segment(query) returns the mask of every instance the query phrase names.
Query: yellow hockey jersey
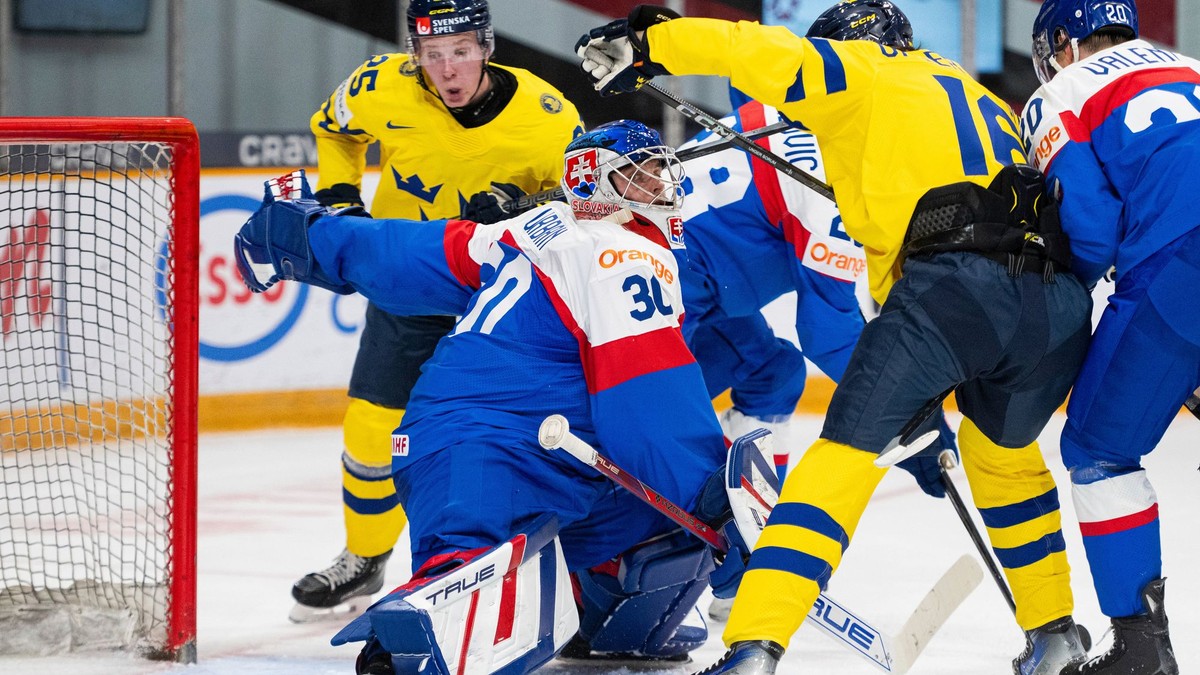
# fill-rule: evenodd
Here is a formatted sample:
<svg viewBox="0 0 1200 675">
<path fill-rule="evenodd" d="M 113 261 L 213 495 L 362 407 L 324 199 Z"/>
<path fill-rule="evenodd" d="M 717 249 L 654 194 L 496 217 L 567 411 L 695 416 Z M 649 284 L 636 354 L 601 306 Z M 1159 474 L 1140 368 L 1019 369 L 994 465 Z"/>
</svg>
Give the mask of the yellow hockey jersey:
<svg viewBox="0 0 1200 675">
<path fill-rule="evenodd" d="M 900 272 L 895 262 L 917 200 L 929 189 L 965 180 L 986 186 L 1003 166 L 1026 160 L 1012 108 L 975 81 L 956 63 L 928 50 L 901 51 L 869 41 L 836 41 L 800 38 L 782 27 L 690 17 L 654 25 L 647 32 L 651 58 L 675 75 L 702 74 L 730 76 L 733 86 L 810 128 L 821 144 L 828 180 L 834 189 L 847 232 L 865 247 L 872 296 L 882 304 Z"/>
<path fill-rule="evenodd" d="M 503 68 L 516 77 L 517 88 L 510 102 L 494 120 L 475 128 L 463 128 L 439 99 L 418 83 L 417 68 L 405 54 L 386 54 L 370 58 L 344 81 L 310 120 L 317 143 L 320 187 L 346 183 L 360 188 L 368 144 L 379 141 L 381 180 L 369 211 L 378 218 L 435 219 L 456 217 L 472 194 L 490 189 L 491 181 L 513 183 L 530 194 L 557 186 L 563 170 L 563 149 L 582 129 L 577 110 L 557 89 L 522 68 Z"/>
</svg>

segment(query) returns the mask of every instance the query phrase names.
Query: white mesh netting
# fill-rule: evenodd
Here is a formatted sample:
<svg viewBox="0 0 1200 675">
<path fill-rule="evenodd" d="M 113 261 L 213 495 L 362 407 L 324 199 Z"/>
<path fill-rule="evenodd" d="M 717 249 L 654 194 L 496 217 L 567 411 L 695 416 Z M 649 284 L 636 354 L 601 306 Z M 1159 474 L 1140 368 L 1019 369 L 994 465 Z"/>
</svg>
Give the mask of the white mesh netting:
<svg viewBox="0 0 1200 675">
<path fill-rule="evenodd" d="M 93 648 L 160 649 L 165 639 L 171 569 L 171 505 L 172 341 L 166 318 L 173 295 L 170 232 L 173 203 L 170 145 L 152 143 L 0 144 L 0 484 L 0 653 L 34 654 Z"/>
</svg>

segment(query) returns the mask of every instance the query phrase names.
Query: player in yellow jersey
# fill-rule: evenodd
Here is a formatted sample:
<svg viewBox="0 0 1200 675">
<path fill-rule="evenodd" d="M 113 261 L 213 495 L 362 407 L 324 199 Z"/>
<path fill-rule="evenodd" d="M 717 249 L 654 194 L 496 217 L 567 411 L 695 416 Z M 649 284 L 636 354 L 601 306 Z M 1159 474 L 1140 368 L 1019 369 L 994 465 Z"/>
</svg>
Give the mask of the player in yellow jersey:
<svg viewBox="0 0 1200 675">
<path fill-rule="evenodd" d="M 477 223 L 503 219 L 503 200 L 523 193 L 541 191 L 559 184 L 564 147 L 582 130 L 576 108 L 555 88 L 527 71 L 490 63 L 494 42 L 487 0 L 413 0 L 407 9 L 409 52 L 374 56 L 351 74 L 311 118 L 319 156 L 319 200 L 326 205 L 362 204 L 360 193 L 367 146 L 379 142 L 382 176 L 370 210 L 376 218 L 441 219 L 464 214 Z M 328 569 L 307 575 L 293 586 L 294 621 L 306 621 L 362 607 L 383 583 L 384 565 L 406 522 L 392 483 L 392 431 L 398 427 L 421 367 L 454 323 L 454 316 L 395 317 L 370 304 L 349 387 L 350 403 L 344 420 L 343 495 L 347 539 L 345 550 Z"/>
<path fill-rule="evenodd" d="M 1027 635 L 1026 650 L 1012 664 L 1017 675 L 1050 674 L 1083 661 L 1086 648 L 1071 617 L 1073 606 L 1056 487 L 1035 440 L 1070 388 L 1088 346 L 1090 297 L 1068 269 L 1069 249 L 1041 174 L 1027 165 L 1012 111 L 950 59 L 913 47 L 911 24 L 888 0 L 859 0 L 835 5 L 820 16 L 804 39 L 780 27 L 677 16 L 665 8 L 638 7 L 630 17 L 594 30 L 577 44 L 585 68 L 602 94 L 635 90 L 655 74 L 729 75 L 734 87 L 806 125 L 820 142 L 847 232 L 865 247 L 872 294 L 882 306 L 881 316 L 867 324 L 829 408 L 821 436 L 786 479 L 779 502 L 750 559 L 723 637 L 731 649 L 712 672 L 770 674 L 816 597 L 838 565 L 870 497 L 888 466 L 918 444 L 889 451 L 889 442 L 927 403 L 953 387 L 965 419 L 957 436 L 973 497 L 1015 596 L 1017 620 Z"/>
</svg>

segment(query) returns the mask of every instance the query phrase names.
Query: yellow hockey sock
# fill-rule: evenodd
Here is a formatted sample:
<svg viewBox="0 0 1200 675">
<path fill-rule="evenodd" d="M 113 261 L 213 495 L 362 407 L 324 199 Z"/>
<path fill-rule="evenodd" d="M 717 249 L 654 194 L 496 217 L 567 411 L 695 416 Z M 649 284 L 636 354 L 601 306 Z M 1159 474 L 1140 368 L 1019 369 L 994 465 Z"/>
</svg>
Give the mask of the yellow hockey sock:
<svg viewBox="0 0 1200 675">
<path fill-rule="evenodd" d="M 1066 557 L 1057 489 L 1037 443 L 1015 449 L 998 446 L 985 436 L 971 420 L 964 419 L 958 435 L 964 470 L 967 476 L 975 505 L 980 512 L 993 548 L 1011 588 L 1017 608 L 1016 621 L 1026 631 L 1073 613 L 1073 600 L 1070 585 L 1070 568 Z"/>
<path fill-rule="evenodd" d="M 399 425 L 405 410 L 381 407 L 363 400 L 351 398 L 344 420 L 344 451 L 342 461 L 343 502 L 348 551 L 360 556 L 373 557 L 392 550 L 406 523 L 406 518 L 397 498 L 392 476 L 391 434 Z"/>
<path fill-rule="evenodd" d="M 871 496 L 886 470 L 873 466 L 877 455 L 821 439 L 813 445 L 787 477 L 779 501 L 761 535 L 740 586 L 723 636 L 726 644 L 744 640 L 771 640 L 785 647 L 804 619 L 821 588 L 836 569 Z"/>
</svg>

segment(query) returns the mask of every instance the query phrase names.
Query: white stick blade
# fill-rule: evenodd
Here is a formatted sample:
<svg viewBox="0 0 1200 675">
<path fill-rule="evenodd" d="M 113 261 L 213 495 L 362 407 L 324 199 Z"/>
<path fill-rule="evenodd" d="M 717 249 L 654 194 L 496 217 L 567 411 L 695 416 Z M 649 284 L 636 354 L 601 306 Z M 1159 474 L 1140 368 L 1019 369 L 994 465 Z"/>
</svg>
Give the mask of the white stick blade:
<svg viewBox="0 0 1200 675">
<path fill-rule="evenodd" d="M 973 557 L 965 555 L 957 560 L 937 582 L 903 626 L 892 638 L 893 673 L 905 673 L 913 664 L 933 637 L 950 616 L 982 581 L 983 573 L 979 564 Z"/>
</svg>

